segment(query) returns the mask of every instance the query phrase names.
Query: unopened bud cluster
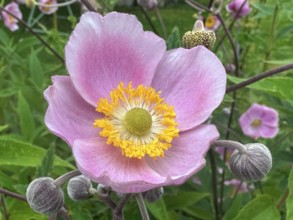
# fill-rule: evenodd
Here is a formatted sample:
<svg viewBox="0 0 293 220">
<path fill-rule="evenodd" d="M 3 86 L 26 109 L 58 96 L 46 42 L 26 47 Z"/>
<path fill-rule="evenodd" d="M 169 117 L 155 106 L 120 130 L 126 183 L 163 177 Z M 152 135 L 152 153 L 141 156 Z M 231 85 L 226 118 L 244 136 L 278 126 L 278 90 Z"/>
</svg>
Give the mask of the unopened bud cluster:
<svg viewBox="0 0 293 220">
<path fill-rule="evenodd" d="M 196 46 L 202 45 L 211 50 L 213 47 L 216 40 L 216 36 L 214 32 L 212 31 L 206 31 L 204 28 L 203 22 L 200 20 L 196 21 L 196 22 L 192 31 L 189 31 L 185 33 L 182 39 L 182 43 L 183 47 L 189 49 Z"/>
</svg>

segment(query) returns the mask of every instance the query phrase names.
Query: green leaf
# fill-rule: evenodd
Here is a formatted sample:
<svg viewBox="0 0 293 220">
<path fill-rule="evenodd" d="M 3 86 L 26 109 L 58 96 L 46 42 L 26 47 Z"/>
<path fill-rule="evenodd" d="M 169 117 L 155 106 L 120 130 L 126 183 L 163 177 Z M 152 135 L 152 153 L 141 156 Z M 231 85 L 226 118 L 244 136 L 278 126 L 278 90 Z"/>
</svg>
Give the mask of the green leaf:
<svg viewBox="0 0 293 220">
<path fill-rule="evenodd" d="M 275 206 L 275 205 L 272 198 L 267 195 L 259 195 L 243 207 L 238 214 L 233 220 L 242 220 L 246 219 L 253 220 L 272 220 L 270 219 L 276 220 L 281 219 L 280 213 L 279 212 Z"/>
<path fill-rule="evenodd" d="M 9 42 L 9 37 L 8 36 L 4 31 L 0 29 L 0 41 L 3 45 L 7 45 Z"/>
<path fill-rule="evenodd" d="M 8 88 L 2 89 L 1 88 L 0 94 L 0 98 L 6 98 L 11 96 L 15 94 L 17 91 L 15 91 L 15 88 L 9 87 Z"/>
<path fill-rule="evenodd" d="M 5 138 L 0 137 L 0 165 L 22 166 L 31 167 L 38 167 L 41 163 L 46 153 L 46 150 L 42 148 L 22 141 Z M 74 169 L 74 166 L 73 166 L 69 163 L 56 156 L 55 155 L 54 165 L 56 166 L 60 166 L 69 168 Z"/>
<path fill-rule="evenodd" d="M 287 77 L 269 77 L 271 78 L 266 78 L 262 80 L 256 82 L 247 86 L 247 88 L 249 88 L 265 92 L 272 95 L 284 100 L 288 102 L 293 105 L 293 78 Z M 228 80 L 229 80 L 235 83 L 239 83 L 245 80 L 247 80 L 246 79 L 234 77 L 235 76 L 228 76 Z"/>
<path fill-rule="evenodd" d="M 287 210 L 286 219 L 293 219 L 293 170 L 292 168 L 288 179 L 288 184 L 289 194 L 286 201 L 286 206 Z"/>
<path fill-rule="evenodd" d="M 146 204 L 147 208 L 154 217 L 158 220 L 169 220 L 169 218 L 165 203 L 163 199 L 162 198 L 160 199 L 154 203 L 150 203 L 146 202 Z"/>
<path fill-rule="evenodd" d="M 194 204 L 204 198 L 209 196 L 210 195 L 209 193 L 197 192 L 181 192 L 174 196 L 169 195 L 165 195 L 164 197 L 164 200 L 166 204 L 167 208 L 167 210 L 175 209 L 179 209 L 187 207 Z"/>
<path fill-rule="evenodd" d="M 17 108 L 20 122 L 20 126 L 22 134 L 26 137 L 26 140 L 32 140 L 34 134 L 33 133 L 35 129 L 35 126 L 31 110 L 29 105 L 23 96 L 21 92 L 22 91 L 19 91 L 18 96 L 18 106 Z"/>
<path fill-rule="evenodd" d="M 55 152 L 55 145 L 51 145 L 42 161 L 41 166 L 38 167 L 36 173 L 36 177 L 47 176 L 50 172 L 52 169 L 54 160 Z"/>
<path fill-rule="evenodd" d="M 12 220 L 44 220 L 48 219 L 48 217 L 44 215 L 39 214 L 33 211 L 29 206 L 27 202 L 20 201 L 16 200 L 15 199 L 11 207 L 9 207 L 9 219 Z"/>
<path fill-rule="evenodd" d="M 42 89 L 43 87 L 44 76 L 44 72 L 40 61 L 37 55 L 37 53 L 36 51 L 32 51 L 30 54 L 29 61 L 29 65 L 31 77 L 35 85 Z"/>
<path fill-rule="evenodd" d="M 167 48 L 168 50 L 180 47 L 181 45 L 181 40 L 180 36 L 179 29 L 176 25 L 172 30 L 168 38 L 167 43 Z"/>
</svg>

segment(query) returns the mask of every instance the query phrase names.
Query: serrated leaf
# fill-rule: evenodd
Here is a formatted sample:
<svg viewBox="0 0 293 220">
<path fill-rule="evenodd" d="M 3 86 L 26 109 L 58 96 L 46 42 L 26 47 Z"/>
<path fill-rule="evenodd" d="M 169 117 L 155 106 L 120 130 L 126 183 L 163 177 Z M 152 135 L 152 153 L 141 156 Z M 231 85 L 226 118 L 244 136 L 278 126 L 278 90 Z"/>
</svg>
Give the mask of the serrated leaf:
<svg viewBox="0 0 293 220">
<path fill-rule="evenodd" d="M 165 203 L 163 199 L 162 198 L 160 199 L 154 203 L 146 203 L 147 208 L 154 217 L 158 220 L 169 220 L 169 218 Z"/>
<path fill-rule="evenodd" d="M 20 126 L 22 134 L 25 136 L 26 140 L 30 140 L 32 139 L 34 134 L 33 133 L 35 129 L 35 126 L 31 110 L 29 105 L 22 94 L 21 91 L 19 91 L 18 96 L 18 104 L 17 108 L 19 117 Z"/>
<path fill-rule="evenodd" d="M 6 138 L 0 138 L 0 165 L 22 166 L 31 167 L 38 167 L 41 163 L 46 153 L 46 150 L 42 148 L 35 145 L 17 140 L 10 139 Z M 69 163 L 56 156 L 55 155 L 54 166 L 60 166 L 69 168 L 74 169 L 74 166 L 73 166 Z"/>
<path fill-rule="evenodd" d="M 31 77 L 35 85 L 42 89 L 43 87 L 44 76 L 44 72 L 40 61 L 37 55 L 37 52 L 33 51 L 30 53 L 29 62 L 29 66 Z"/>
<path fill-rule="evenodd" d="M 172 30 L 169 36 L 168 35 L 167 44 L 167 48 L 168 50 L 180 47 L 181 45 L 181 40 L 180 36 L 179 29 L 176 25 Z"/>
<path fill-rule="evenodd" d="M 238 214 L 233 220 L 242 220 L 246 219 L 253 220 L 277 220 L 281 219 L 281 218 L 280 214 L 276 207 L 272 198 L 267 195 L 258 195 L 257 197 L 252 200 L 242 208 Z"/>
<path fill-rule="evenodd" d="M 51 145 L 44 157 L 41 163 L 41 166 L 38 167 L 36 173 L 36 177 L 47 176 L 50 172 L 52 169 L 54 160 L 55 152 L 55 146 L 53 145 Z"/>
<path fill-rule="evenodd" d="M 194 204 L 204 198 L 209 196 L 210 195 L 209 193 L 197 192 L 181 192 L 174 196 L 169 195 L 165 195 L 164 197 L 164 200 L 167 207 L 167 210 L 175 209 L 179 209 L 187 207 Z"/>
<path fill-rule="evenodd" d="M 286 201 L 286 206 L 287 210 L 286 219 L 293 219 L 293 170 L 292 168 L 288 179 L 288 184 L 289 194 Z"/>
</svg>

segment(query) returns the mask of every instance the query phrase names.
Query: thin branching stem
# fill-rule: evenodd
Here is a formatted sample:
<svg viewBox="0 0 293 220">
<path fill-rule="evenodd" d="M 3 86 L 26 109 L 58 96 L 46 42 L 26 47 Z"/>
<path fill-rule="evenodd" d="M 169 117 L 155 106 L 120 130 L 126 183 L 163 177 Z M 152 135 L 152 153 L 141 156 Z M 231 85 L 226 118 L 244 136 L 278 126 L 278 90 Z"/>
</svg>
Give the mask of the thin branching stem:
<svg viewBox="0 0 293 220">
<path fill-rule="evenodd" d="M 156 28 L 148 14 L 143 7 L 139 6 L 139 7 L 144 15 L 145 17 L 152 29 L 155 34 L 159 35 L 158 30 L 157 32 Z"/>
<path fill-rule="evenodd" d="M 249 85 L 263 79 L 274 75 L 288 70 L 293 69 L 293 63 L 278 67 L 274 69 L 269 70 L 258 75 L 252 77 L 248 79 L 247 80 L 235 85 L 231 86 L 226 89 L 226 93 L 233 92 L 239 89 Z"/>
<path fill-rule="evenodd" d="M 11 16 L 15 19 L 22 25 L 32 34 L 46 47 L 63 63 L 64 63 L 64 60 L 62 56 L 47 43 L 42 37 L 31 28 L 21 19 L 20 19 L 13 14 L 6 10 L 2 7 L 0 5 L 0 11 L 4 11 L 5 12 Z"/>
<path fill-rule="evenodd" d="M 236 46 L 231 34 L 226 25 L 222 17 L 218 12 L 216 15 L 219 20 L 221 23 L 228 38 L 232 48 L 234 55 L 235 71 L 235 75 L 238 76 L 239 74 L 239 57 Z"/>
<path fill-rule="evenodd" d="M 88 0 L 81 0 L 81 1 L 89 11 L 96 12 L 98 12 L 96 10 Z"/>
<path fill-rule="evenodd" d="M 289 195 L 289 189 L 290 188 L 286 187 L 285 191 L 284 191 L 279 200 L 276 206 L 278 208 L 276 209 L 281 209 L 284 204 L 286 201 Z"/>
<path fill-rule="evenodd" d="M 166 27 L 164 23 L 163 19 L 157 6 L 155 9 L 155 12 L 160 23 L 163 33 L 164 39 L 167 40 L 167 34 Z"/>
<path fill-rule="evenodd" d="M 20 194 L 15 193 L 5 189 L 1 188 L 0 187 L 0 192 L 1 194 L 9 196 L 22 201 L 27 201 L 25 196 L 24 196 Z"/>
</svg>

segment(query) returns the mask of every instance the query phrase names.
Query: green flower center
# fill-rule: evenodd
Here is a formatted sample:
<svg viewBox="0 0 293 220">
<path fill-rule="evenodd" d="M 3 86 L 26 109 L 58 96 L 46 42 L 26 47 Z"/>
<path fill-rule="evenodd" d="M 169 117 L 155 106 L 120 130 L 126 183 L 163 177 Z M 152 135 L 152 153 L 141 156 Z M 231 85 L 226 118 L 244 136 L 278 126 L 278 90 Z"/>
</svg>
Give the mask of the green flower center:
<svg viewBox="0 0 293 220">
<path fill-rule="evenodd" d="M 259 127 L 261 124 L 261 120 L 257 119 L 255 120 L 250 124 L 254 127 Z"/>
<path fill-rule="evenodd" d="M 142 108 L 133 108 L 127 112 L 124 119 L 124 123 L 125 127 L 131 134 L 139 136 L 143 136 L 147 134 L 150 130 L 152 125 L 152 118 L 149 112 L 146 110 Z"/>
</svg>

